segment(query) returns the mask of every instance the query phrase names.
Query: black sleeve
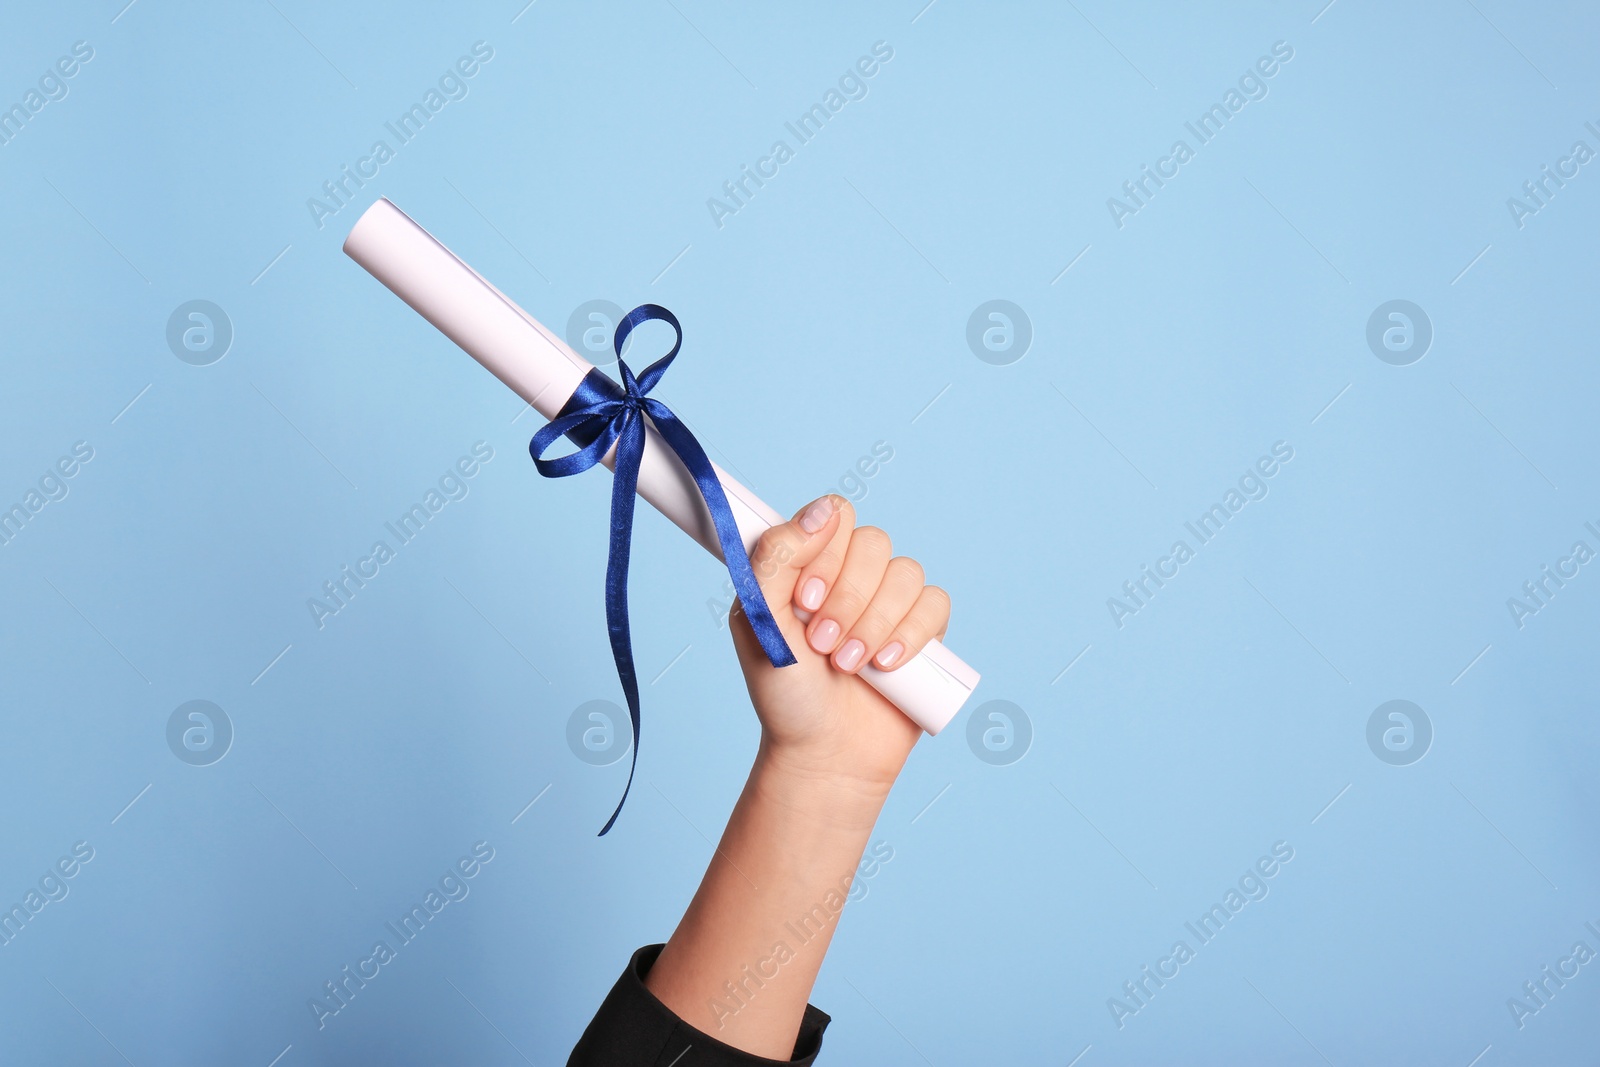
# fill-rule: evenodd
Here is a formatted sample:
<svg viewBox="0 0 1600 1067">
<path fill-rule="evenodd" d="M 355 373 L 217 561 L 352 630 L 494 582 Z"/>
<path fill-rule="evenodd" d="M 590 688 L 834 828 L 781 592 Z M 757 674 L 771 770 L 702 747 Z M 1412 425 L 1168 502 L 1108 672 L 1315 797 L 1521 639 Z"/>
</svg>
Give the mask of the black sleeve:
<svg viewBox="0 0 1600 1067">
<path fill-rule="evenodd" d="M 645 987 L 643 980 L 664 946 L 658 943 L 639 949 L 600 1007 L 570 1056 L 567 1067 L 764 1067 L 790 1064 L 810 1066 L 815 1060 L 830 1016 L 807 1004 L 791 1059 L 780 1061 L 752 1055 L 722 1043 L 679 1019 Z"/>
</svg>

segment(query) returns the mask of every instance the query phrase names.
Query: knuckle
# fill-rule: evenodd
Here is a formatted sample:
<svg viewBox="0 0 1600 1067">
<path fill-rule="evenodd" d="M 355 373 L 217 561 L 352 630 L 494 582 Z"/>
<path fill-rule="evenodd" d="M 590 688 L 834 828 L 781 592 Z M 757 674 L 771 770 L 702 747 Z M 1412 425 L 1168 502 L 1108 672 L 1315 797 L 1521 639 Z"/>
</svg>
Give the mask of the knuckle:
<svg viewBox="0 0 1600 1067">
<path fill-rule="evenodd" d="M 890 633 L 898 620 L 890 616 L 879 607 L 874 604 L 869 605 L 857 622 L 854 628 L 857 636 L 876 637 Z"/>
<path fill-rule="evenodd" d="M 852 619 L 858 618 L 868 606 L 868 600 L 858 592 L 845 585 L 841 585 L 835 588 L 824 609 L 827 613 L 836 617 L 841 616 Z"/>
<path fill-rule="evenodd" d="M 770 579 L 793 558 L 796 549 L 778 528 L 775 527 L 764 532 L 758 540 L 749 558 L 754 572 L 760 579 Z"/>
<path fill-rule="evenodd" d="M 875 553 L 887 555 L 891 552 L 892 544 L 890 537 L 884 530 L 875 526 L 864 526 L 856 529 L 853 534 L 853 543 Z"/>
<path fill-rule="evenodd" d="M 756 560 L 764 561 L 777 553 L 785 544 L 784 537 L 778 527 L 772 527 L 761 534 L 757 541 L 753 555 Z"/>
<path fill-rule="evenodd" d="M 842 562 L 842 555 L 831 547 L 819 554 L 807 569 L 807 574 L 828 575 L 836 574 L 840 569 Z"/>
<path fill-rule="evenodd" d="M 901 581 L 910 587 L 923 586 L 925 579 L 925 573 L 921 564 L 909 557 L 897 557 L 891 560 L 890 568 L 897 581 Z"/>
<path fill-rule="evenodd" d="M 951 597 L 943 588 L 936 586 L 926 586 L 923 595 L 928 598 L 930 609 L 940 615 L 949 615 L 951 608 Z"/>
</svg>

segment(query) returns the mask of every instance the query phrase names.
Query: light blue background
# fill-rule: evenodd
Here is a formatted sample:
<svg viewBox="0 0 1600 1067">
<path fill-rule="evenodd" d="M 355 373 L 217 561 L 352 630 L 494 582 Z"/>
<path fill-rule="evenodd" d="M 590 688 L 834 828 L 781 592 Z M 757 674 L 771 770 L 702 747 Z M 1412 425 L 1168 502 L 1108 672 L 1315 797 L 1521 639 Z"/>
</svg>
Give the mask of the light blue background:
<svg viewBox="0 0 1600 1067">
<path fill-rule="evenodd" d="M 79 39 L 95 56 L 0 154 L 6 354 L 0 387 L 0 504 L 11 505 L 79 439 L 95 456 L 0 553 L 0 669 L 5 680 L 0 899 L 11 905 L 77 840 L 96 855 L 0 954 L 0 1059 L 7 1063 L 560 1064 L 634 947 L 666 938 L 696 884 L 752 757 L 757 732 L 726 637 L 706 603 L 722 588 L 714 561 L 651 512 L 637 524 L 632 604 L 647 726 L 637 784 L 615 832 L 597 840 L 627 770 L 583 764 L 565 744 L 567 716 L 585 700 L 620 698 L 603 632 L 606 475 L 542 481 L 523 453 L 536 422 L 512 395 L 339 252 L 360 209 L 387 195 L 553 329 L 587 299 L 668 304 L 686 324 L 686 352 L 660 391 L 767 501 L 788 510 L 829 489 L 879 440 L 895 449 L 859 506 L 955 596 L 949 644 L 985 675 L 971 709 L 915 753 L 874 834 L 895 852 L 851 908 L 812 1000 L 833 1015 L 825 1063 L 1551 1064 L 1589 1062 L 1600 1034 L 1600 962 L 1587 966 L 1519 1031 L 1506 1002 L 1600 923 L 1594 660 L 1600 579 L 1588 566 L 1519 630 L 1505 603 L 1600 521 L 1593 291 L 1600 177 L 1588 166 L 1519 230 L 1505 203 L 1600 121 L 1593 12 L 1578 4 L 1309 2 L 1184 5 L 906 3 L 769 8 L 702 0 L 412 5 L 115 1 L 11 7 L 0 35 L 0 102 L 15 102 Z M 496 850 L 471 887 L 320 1031 L 307 1003 L 478 840 Z M 495 459 L 321 631 L 305 604 L 480 439 Z M 1278 40 L 1295 51 L 1267 88 L 1120 230 L 1105 205 Z M 1121 630 L 1105 605 L 1278 440 L 1295 458 Z M 1121 1030 L 1106 1005 L 1279 840 L 1295 859 Z M 306 205 L 480 39 L 494 59 L 322 229 Z M 880 39 L 895 57 L 721 229 L 705 205 Z M 167 716 L 191 698 L 217 702 L 237 731 L 225 759 L 195 768 L 167 748 Z M 1367 316 L 1391 298 L 1424 307 L 1436 336 L 1420 362 L 1391 367 L 1366 347 Z M 1417 702 L 1436 732 L 1421 762 L 1390 767 L 1366 746 L 1367 717 L 1391 698 Z M 167 349 L 167 316 L 193 298 L 224 307 L 236 336 L 220 362 L 192 367 Z M 994 367 L 967 348 L 967 316 L 995 297 L 1025 308 L 1035 337 L 1021 361 Z M 996 698 L 1024 708 L 1035 735 L 1023 760 L 991 767 L 967 746 L 967 716 Z"/>
</svg>

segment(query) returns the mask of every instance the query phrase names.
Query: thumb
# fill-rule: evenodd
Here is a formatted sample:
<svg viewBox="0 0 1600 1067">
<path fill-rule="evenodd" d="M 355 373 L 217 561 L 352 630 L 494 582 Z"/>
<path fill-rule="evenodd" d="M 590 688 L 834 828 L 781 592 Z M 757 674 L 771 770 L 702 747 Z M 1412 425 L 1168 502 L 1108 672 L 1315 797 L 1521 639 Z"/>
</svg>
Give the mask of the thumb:
<svg viewBox="0 0 1600 1067">
<path fill-rule="evenodd" d="M 829 493 L 802 508 L 790 521 L 772 527 L 761 536 L 750 556 L 752 567 L 769 606 L 775 611 L 790 606 L 798 578 L 802 570 L 819 556 L 831 541 L 842 513 L 850 505 L 841 497 Z"/>
</svg>

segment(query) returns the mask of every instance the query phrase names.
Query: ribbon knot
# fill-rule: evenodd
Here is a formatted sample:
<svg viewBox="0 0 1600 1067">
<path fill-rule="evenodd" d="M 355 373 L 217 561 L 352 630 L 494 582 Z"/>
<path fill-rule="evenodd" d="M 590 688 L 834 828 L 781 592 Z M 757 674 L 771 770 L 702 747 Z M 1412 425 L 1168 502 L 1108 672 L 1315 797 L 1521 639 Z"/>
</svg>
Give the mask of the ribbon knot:
<svg viewBox="0 0 1600 1067">
<path fill-rule="evenodd" d="M 589 372 L 555 418 L 537 432 L 528 446 L 537 470 L 544 477 L 564 477 L 582 472 L 601 462 L 616 444 L 605 593 L 606 614 L 611 647 L 630 713 L 632 736 L 630 772 L 621 800 L 600 833 L 602 837 L 613 827 L 629 792 L 636 767 L 640 732 L 640 705 L 628 617 L 627 582 L 639 468 L 647 435 L 646 417 L 691 474 L 713 520 L 724 560 L 739 600 L 767 658 L 777 668 L 796 662 L 761 592 L 725 494 L 708 456 L 688 428 L 662 403 L 648 395 L 674 360 L 682 345 L 682 328 L 672 312 L 656 304 L 643 304 L 629 312 L 617 326 L 613 338 L 622 382 L 620 386 L 596 367 Z M 670 324 L 676 336 L 670 351 L 636 377 L 620 355 L 626 339 L 638 325 L 655 319 Z M 550 460 L 541 456 L 563 435 L 579 446 L 577 451 Z"/>
</svg>

